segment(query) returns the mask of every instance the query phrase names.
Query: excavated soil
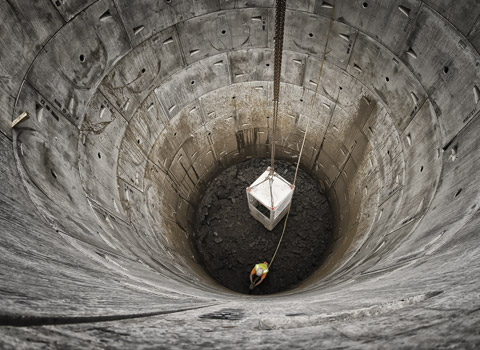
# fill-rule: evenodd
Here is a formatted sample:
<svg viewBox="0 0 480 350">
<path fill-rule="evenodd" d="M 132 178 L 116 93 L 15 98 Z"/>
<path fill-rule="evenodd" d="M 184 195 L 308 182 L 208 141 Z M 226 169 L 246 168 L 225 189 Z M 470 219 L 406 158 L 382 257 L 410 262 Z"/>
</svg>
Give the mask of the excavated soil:
<svg viewBox="0 0 480 350">
<path fill-rule="evenodd" d="M 252 159 L 226 169 L 209 184 L 196 213 L 195 241 L 199 256 L 207 270 L 215 280 L 229 289 L 242 293 L 249 293 L 249 273 L 257 262 L 270 261 L 281 235 L 284 219 L 270 232 L 250 215 L 246 195 L 246 188 L 265 171 L 270 162 L 264 159 Z M 333 230 L 333 218 L 329 202 L 314 179 L 300 169 L 298 176 L 290 213 L 284 238 L 271 269 L 264 281 L 249 294 L 272 294 L 290 289 L 314 272 L 322 263 L 332 242 Z M 278 160 L 275 165 L 277 173 L 292 183 L 296 166 Z"/>
</svg>

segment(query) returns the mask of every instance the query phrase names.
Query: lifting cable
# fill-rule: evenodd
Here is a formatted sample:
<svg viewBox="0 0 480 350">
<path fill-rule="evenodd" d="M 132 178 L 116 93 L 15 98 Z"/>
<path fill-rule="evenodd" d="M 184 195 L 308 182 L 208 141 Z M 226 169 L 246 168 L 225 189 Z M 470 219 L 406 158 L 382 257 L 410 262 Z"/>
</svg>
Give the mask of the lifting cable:
<svg viewBox="0 0 480 350">
<path fill-rule="evenodd" d="M 271 167 L 273 170 L 275 152 L 276 122 L 278 115 L 278 98 L 280 83 L 280 76 L 282 55 L 283 43 L 283 31 L 286 4 L 286 0 L 277 0 L 275 29 L 276 29 L 275 37 L 274 86 L 274 106 L 272 152 Z M 292 185 L 295 186 L 298 171 L 305 144 L 307 134 L 309 130 L 311 118 L 316 99 L 325 60 L 330 35 L 334 17 L 335 4 L 336 0 L 333 0 L 332 8 L 327 35 L 320 67 L 320 71 L 318 77 L 315 90 L 312 97 L 308 120 L 301 146 L 297 162 L 294 178 Z M 282 233 L 278 243 L 276 249 L 268 266 L 270 270 L 284 236 L 292 202 L 290 201 L 284 223 Z M 284 14 L 278 14 L 281 10 Z M 278 28 L 281 23 L 281 30 Z M 277 22 L 280 18 L 282 22 Z M 279 46 L 280 51 L 276 51 Z M 279 65 L 277 68 L 277 61 Z"/>
<path fill-rule="evenodd" d="M 278 116 L 278 111 L 280 87 L 283 45 L 286 4 L 286 0 L 276 0 L 275 25 L 274 50 L 274 76 L 273 91 L 274 89 L 273 98 L 274 103 L 273 112 L 273 125 L 271 145 L 271 164 L 270 175 L 273 176 L 275 165 L 274 167 L 275 155 L 276 135 Z"/>
</svg>

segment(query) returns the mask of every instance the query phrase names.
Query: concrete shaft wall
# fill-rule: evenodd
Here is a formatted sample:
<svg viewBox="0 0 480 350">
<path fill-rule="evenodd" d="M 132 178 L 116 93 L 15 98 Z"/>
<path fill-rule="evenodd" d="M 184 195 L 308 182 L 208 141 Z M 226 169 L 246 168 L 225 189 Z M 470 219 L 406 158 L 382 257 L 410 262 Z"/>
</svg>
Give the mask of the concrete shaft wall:
<svg viewBox="0 0 480 350">
<path fill-rule="evenodd" d="M 310 124 L 301 166 L 316 178 L 329 196 L 338 221 L 335 243 L 324 267 L 291 292 L 266 297 L 251 297 L 230 292 L 213 281 L 198 263 L 190 242 L 194 210 L 207 183 L 222 169 L 251 157 L 268 157 L 271 137 L 268 117 L 272 112 L 274 1 L 103 0 L 93 1 L 4 0 L 0 2 L 0 77 L 1 185 L 0 208 L 0 344 L 4 348 L 157 346 L 172 347 L 342 347 L 474 347 L 479 344 L 479 264 L 480 118 L 480 2 L 464 0 L 337 0 L 323 74 L 317 81 L 332 8 L 332 1 L 290 0 L 287 5 L 277 157 L 294 162 L 309 120 Z M 11 122 L 25 111 L 30 116 L 12 129 Z M 280 272 L 272 269 L 269 278 Z"/>
</svg>

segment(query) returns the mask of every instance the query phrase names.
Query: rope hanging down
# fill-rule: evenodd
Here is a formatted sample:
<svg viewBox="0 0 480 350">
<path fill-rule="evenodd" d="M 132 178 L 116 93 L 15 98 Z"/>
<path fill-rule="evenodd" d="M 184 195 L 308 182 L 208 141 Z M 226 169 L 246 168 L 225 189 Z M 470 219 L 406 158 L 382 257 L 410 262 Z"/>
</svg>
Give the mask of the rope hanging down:
<svg viewBox="0 0 480 350">
<path fill-rule="evenodd" d="M 311 116 L 314 107 L 322 73 L 326 55 L 330 35 L 334 17 L 335 4 L 336 0 L 333 0 L 332 9 L 327 35 L 321 62 L 320 69 L 314 94 L 312 98 L 308 116 Z M 298 158 L 293 182 L 293 186 L 295 186 L 298 171 L 305 144 L 307 134 L 309 130 L 311 117 L 308 120 Z M 282 233 L 275 251 L 269 264 L 269 270 L 272 265 L 283 239 L 291 207 L 291 202 L 290 202 L 284 222 Z M 275 86 L 280 85 L 280 76 L 274 75 L 274 99 L 275 97 Z M 282 25 L 281 38 L 276 37 L 276 45 L 278 40 L 282 42 L 281 47 L 283 47 L 283 23 Z M 278 99 L 276 104 L 276 106 L 274 101 L 274 122 L 275 123 L 275 107 L 278 115 Z M 274 156 L 274 148 L 275 142 L 272 145 L 272 166 L 273 168 Z M 275 141 L 275 138 L 276 124 L 274 124 L 274 130 L 273 131 Z M 275 60 L 277 53 L 277 47 L 275 44 Z M 280 67 L 278 70 L 280 73 L 281 63 L 281 57 L 280 58 Z M 282 1 L 277 1 L 277 5 Z M 285 6 L 285 0 L 282 4 Z M 285 8 L 284 6 L 283 11 L 285 13 Z M 275 65 L 275 72 L 277 69 Z M 284 13 L 283 14 L 283 21 L 284 19 Z M 281 56 L 281 50 L 279 55 Z"/>
</svg>

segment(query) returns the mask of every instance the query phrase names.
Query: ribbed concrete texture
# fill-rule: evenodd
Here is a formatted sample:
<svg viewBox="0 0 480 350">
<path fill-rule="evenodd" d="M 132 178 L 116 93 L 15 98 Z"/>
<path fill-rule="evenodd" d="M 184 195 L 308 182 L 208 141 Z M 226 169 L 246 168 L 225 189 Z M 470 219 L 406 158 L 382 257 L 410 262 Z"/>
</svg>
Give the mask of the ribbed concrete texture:
<svg viewBox="0 0 480 350">
<path fill-rule="evenodd" d="M 480 344 L 480 180 L 480 2 L 476 0 L 337 0 L 322 78 L 317 82 L 333 0 L 287 0 L 277 157 L 295 163 L 307 122 L 311 121 L 301 166 L 318 180 L 330 200 L 336 219 L 335 242 L 324 266 L 295 289 L 284 293 L 259 297 L 237 294 L 217 284 L 197 261 L 191 242 L 194 210 L 207 184 L 220 170 L 252 157 L 269 158 L 268 117 L 272 112 L 274 0 L 0 0 L 0 179 L 0 347 L 5 349 L 68 348 L 347 348 L 474 348 Z M 29 115 L 12 128 L 12 122 L 25 111 Z M 282 273 L 273 266 L 267 279 Z M 311 110 L 316 84 L 320 87 Z"/>
</svg>

